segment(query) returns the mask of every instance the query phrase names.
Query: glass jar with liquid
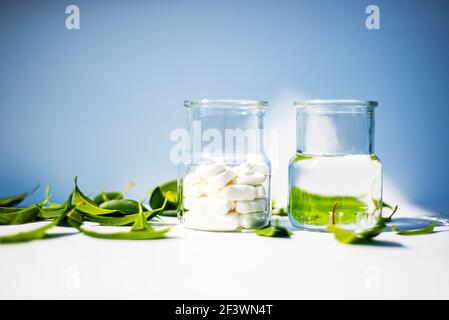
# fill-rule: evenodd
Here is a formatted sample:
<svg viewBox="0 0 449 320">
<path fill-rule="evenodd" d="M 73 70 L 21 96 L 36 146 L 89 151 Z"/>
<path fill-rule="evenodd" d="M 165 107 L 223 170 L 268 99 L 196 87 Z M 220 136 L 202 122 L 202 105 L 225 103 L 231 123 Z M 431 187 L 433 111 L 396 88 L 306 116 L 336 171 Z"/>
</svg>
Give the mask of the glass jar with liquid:
<svg viewBox="0 0 449 320">
<path fill-rule="evenodd" d="M 374 226 L 381 215 L 382 205 L 382 165 L 374 150 L 374 113 L 378 102 L 372 101 L 342 100 L 311 100 L 293 102 L 296 109 L 296 136 L 297 142 L 296 153 L 290 161 L 289 170 L 289 219 L 294 226 L 313 231 L 325 231 L 330 224 L 335 224 L 345 229 L 354 230 L 361 228 L 368 228 Z"/>
</svg>

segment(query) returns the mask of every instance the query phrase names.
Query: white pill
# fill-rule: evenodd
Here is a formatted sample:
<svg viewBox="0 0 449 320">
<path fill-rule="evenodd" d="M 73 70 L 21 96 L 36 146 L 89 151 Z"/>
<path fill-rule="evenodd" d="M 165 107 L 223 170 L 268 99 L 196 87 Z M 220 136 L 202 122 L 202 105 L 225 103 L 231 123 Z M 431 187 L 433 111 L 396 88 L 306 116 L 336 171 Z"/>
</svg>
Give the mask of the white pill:
<svg viewBox="0 0 449 320">
<path fill-rule="evenodd" d="M 184 198 L 183 197 L 183 202 L 182 204 L 183 208 L 187 209 L 188 210 L 192 209 L 193 207 L 194 201 L 197 199 L 193 198 L 188 197 Z"/>
<path fill-rule="evenodd" d="M 225 164 L 223 163 L 215 163 L 215 164 L 203 166 L 198 168 L 197 171 L 198 173 L 202 178 L 207 180 L 226 170 L 227 168 Z"/>
<path fill-rule="evenodd" d="M 218 198 L 223 197 L 223 194 L 221 190 L 217 189 L 213 186 L 209 184 L 207 184 L 206 186 L 205 184 L 204 191 L 206 196 L 211 197 Z"/>
<path fill-rule="evenodd" d="M 250 163 L 264 163 L 264 162 L 266 159 L 261 154 L 257 153 L 258 154 L 251 153 L 246 155 L 246 161 Z"/>
<path fill-rule="evenodd" d="M 245 214 L 246 213 L 251 213 L 260 211 L 264 211 L 266 208 L 266 199 L 255 199 L 257 200 L 247 201 L 236 201 L 235 206 L 235 210 L 239 213 Z"/>
<path fill-rule="evenodd" d="M 201 220 L 201 224 L 205 229 L 213 231 L 233 231 L 239 228 L 238 218 L 236 214 L 217 215 L 207 214 L 202 216 Z"/>
<path fill-rule="evenodd" d="M 226 162 L 225 159 L 226 161 L 226 156 L 222 155 L 219 155 L 213 154 L 209 156 L 210 160 L 215 163 L 222 163 Z M 203 156 L 204 158 L 204 154 L 203 152 Z"/>
<path fill-rule="evenodd" d="M 199 184 L 195 184 L 193 185 L 185 185 L 183 189 L 183 194 L 185 197 L 198 198 L 204 195 L 204 185 Z"/>
<path fill-rule="evenodd" d="M 193 210 L 207 214 L 224 215 L 230 211 L 234 209 L 235 205 L 234 202 L 225 200 L 226 199 L 218 198 L 206 197 L 202 197 L 195 200 L 193 204 Z"/>
<path fill-rule="evenodd" d="M 256 185 L 262 184 L 265 180 L 265 175 L 262 174 L 258 172 L 253 173 L 255 174 L 247 175 L 242 175 L 238 176 L 235 180 L 235 183 L 239 184 Z"/>
<path fill-rule="evenodd" d="M 254 173 L 255 171 L 255 169 L 253 165 L 247 162 L 244 163 L 236 167 L 235 169 L 238 173 L 240 175 L 249 175 Z"/>
<path fill-rule="evenodd" d="M 261 185 L 257 185 L 259 186 L 255 186 L 256 194 L 256 198 L 262 198 L 266 197 L 266 193 L 265 188 Z"/>
<path fill-rule="evenodd" d="M 184 177 L 184 180 L 183 185 L 190 185 L 199 184 L 203 182 L 203 181 L 202 177 L 198 174 L 194 172 L 192 172 L 188 174 Z"/>
<path fill-rule="evenodd" d="M 191 210 L 186 212 L 183 215 L 183 225 L 189 228 L 200 229 L 202 228 L 202 218 L 204 214 L 196 211 Z"/>
<path fill-rule="evenodd" d="M 210 184 L 217 189 L 221 189 L 227 184 L 233 180 L 237 175 L 236 171 L 232 170 L 233 169 L 229 169 L 222 172 L 209 180 Z"/>
<path fill-rule="evenodd" d="M 240 214 L 238 219 L 239 221 L 239 226 L 244 229 L 258 229 L 262 227 L 267 223 L 266 218 L 264 214 L 264 212 L 255 212 L 257 213 L 244 214 Z"/>
<path fill-rule="evenodd" d="M 256 188 L 252 186 L 248 185 L 230 185 L 224 188 L 224 198 L 228 200 L 252 200 L 256 199 L 257 194 L 256 192 Z"/>
<path fill-rule="evenodd" d="M 266 176 L 269 174 L 269 168 L 266 164 L 262 163 L 253 163 L 252 165 L 256 171 Z"/>
</svg>

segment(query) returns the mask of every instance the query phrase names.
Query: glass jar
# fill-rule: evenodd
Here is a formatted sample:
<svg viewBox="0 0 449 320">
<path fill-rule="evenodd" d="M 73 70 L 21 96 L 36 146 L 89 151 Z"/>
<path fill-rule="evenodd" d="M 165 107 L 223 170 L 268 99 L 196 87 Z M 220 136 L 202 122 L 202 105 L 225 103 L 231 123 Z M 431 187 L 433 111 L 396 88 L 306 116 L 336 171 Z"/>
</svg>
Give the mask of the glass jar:
<svg viewBox="0 0 449 320">
<path fill-rule="evenodd" d="M 289 219 L 294 226 L 309 230 L 323 231 L 331 224 L 336 224 L 343 228 L 351 230 L 373 227 L 381 215 L 382 205 L 382 164 L 374 152 L 374 112 L 378 102 L 372 101 L 340 100 L 311 100 L 293 102 L 296 109 L 296 134 L 297 144 L 296 153 L 290 161 L 289 170 Z"/>
<path fill-rule="evenodd" d="M 178 216 L 184 226 L 192 229 L 212 231 L 236 231 L 253 230 L 266 226 L 271 219 L 270 190 L 271 168 L 269 160 L 265 153 L 264 140 L 265 110 L 267 103 L 262 101 L 236 100 L 203 100 L 201 101 L 186 101 L 184 105 L 187 112 L 187 125 L 188 141 L 184 153 L 184 159 L 180 169 L 178 184 L 180 199 L 178 209 Z"/>
</svg>

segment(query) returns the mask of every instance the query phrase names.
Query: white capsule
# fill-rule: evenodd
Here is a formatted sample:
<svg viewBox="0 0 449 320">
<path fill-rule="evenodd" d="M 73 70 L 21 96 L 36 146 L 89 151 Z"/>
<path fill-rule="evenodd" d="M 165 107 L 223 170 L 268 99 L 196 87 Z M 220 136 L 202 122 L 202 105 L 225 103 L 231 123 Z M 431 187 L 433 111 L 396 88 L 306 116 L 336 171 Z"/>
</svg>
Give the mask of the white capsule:
<svg viewBox="0 0 449 320">
<path fill-rule="evenodd" d="M 213 164 L 200 167 L 197 169 L 197 173 L 204 179 L 207 180 L 213 177 L 226 170 L 227 168 L 225 164 L 223 163 L 217 163 Z"/>
<path fill-rule="evenodd" d="M 260 211 L 264 211 L 266 208 L 266 199 L 255 199 L 257 200 L 247 201 L 236 201 L 235 206 L 235 210 L 239 213 L 245 214 L 246 213 L 251 213 Z"/>
<path fill-rule="evenodd" d="M 237 230 L 239 226 L 237 214 L 232 214 L 220 215 L 215 215 L 209 214 L 203 215 L 201 219 L 201 223 L 202 227 L 208 230 L 215 231 L 232 231 Z"/>
<path fill-rule="evenodd" d="M 183 214 L 183 223 L 185 227 L 196 229 L 201 229 L 202 227 L 202 218 L 204 214 L 200 212 L 192 210 L 188 211 Z"/>
<path fill-rule="evenodd" d="M 217 189 L 213 186 L 209 184 L 207 184 L 206 186 L 205 184 L 204 191 L 206 196 L 215 198 L 219 198 L 223 197 L 223 194 L 221 190 Z"/>
<path fill-rule="evenodd" d="M 255 186 L 256 194 L 256 198 L 262 198 L 266 197 L 266 193 L 265 188 L 261 185 L 257 185 L 259 186 Z"/>
<path fill-rule="evenodd" d="M 186 197 L 194 198 L 198 198 L 204 195 L 204 185 L 199 184 L 196 184 L 192 185 L 185 185 L 183 189 L 183 195 Z"/>
<path fill-rule="evenodd" d="M 264 212 L 255 212 L 257 213 L 241 214 L 240 214 L 238 219 L 240 227 L 244 229 L 258 229 L 262 227 L 267 223 L 266 218 L 264 214 Z"/>
<path fill-rule="evenodd" d="M 254 167 L 255 171 L 260 173 L 266 176 L 269 174 L 269 168 L 266 164 L 262 163 L 253 163 L 252 166 Z"/>
<path fill-rule="evenodd" d="M 202 197 L 195 200 L 193 204 L 193 210 L 207 214 L 225 215 L 225 214 L 234 209 L 235 205 L 232 201 L 228 201 L 224 199 L 220 198 Z"/>
<path fill-rule="evenodd" d="M 209 180 L 210 184 L 217 189 L 221 189 L 227 184 L 233 180 L 237 175 L 237 174 L 234 170 L 230 169 L 229 169 L 222 172 Z"/>
<path fill-rule="evenodd" d="M 255 171 L 255 169 L 253 165 L 247 162 L 244 163 L 236 167 L 235 168 L 239 175 L 249 175 L 254 173 Z"/>
<path fill-rule="evenodd" d="M 247 175 L 242 175 L 238 176 L 235 180 L 235 183 L 240 184 L 253 185 L 257 185 L 262 184 L 265 180 L 265 175 L 262 174 L 258 172 L 253 173 L 255 174 Z"/>
<path fill-rule="evenodd" d="M 203 182 L 203 180 L 201 176 L 195 172 L 192 172 L 188 174 L 184 177 L 183 185 L 190 185 L 199 184 Z"/>
<path fill-rule="evenodd" d="M 255 187 L 248 185 L 230 185 L 224 188 L 224 198 L 228 200 L 234 200 L 232 201 L 243 200 L 252 200 L 256 199 L 256 195 L 257 195 Z"/>
</svg>

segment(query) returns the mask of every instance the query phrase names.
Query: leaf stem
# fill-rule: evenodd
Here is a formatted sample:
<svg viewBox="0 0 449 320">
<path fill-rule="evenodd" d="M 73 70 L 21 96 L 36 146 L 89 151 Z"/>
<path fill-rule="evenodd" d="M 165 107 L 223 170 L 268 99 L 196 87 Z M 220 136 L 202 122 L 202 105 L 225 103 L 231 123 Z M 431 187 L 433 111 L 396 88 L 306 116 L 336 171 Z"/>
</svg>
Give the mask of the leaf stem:
<svg viewBox="0 0 449 320">
<path fill-rule="evenodd" d="M 338 203 L 336 202 L 335 202 L 332 207 L 332 225 L 335 225 L 335 211 Z"/>
<path fill-rule="evenodd" d="M 398 205 L 396 205 L 393 210 L 389 217 L 386 219 L 391 220 L 393 216 L 397 211 L 398 209 Z"/>
<path fill-rule="evenodd" d="M 121 192 L 123 196 L 124 195 L 130 190 L 130 189 L 134 187 L 134 183 L 133 182 L 129 182 L 122 190 Z"/>
</svg>

